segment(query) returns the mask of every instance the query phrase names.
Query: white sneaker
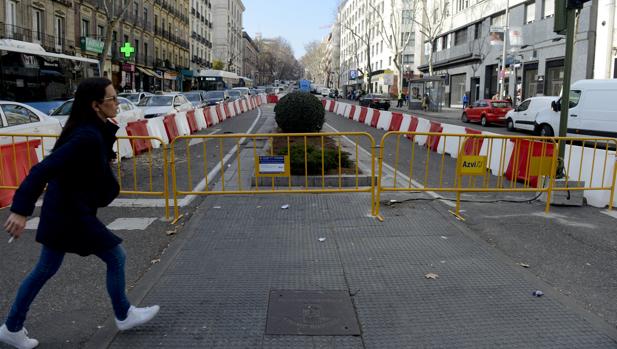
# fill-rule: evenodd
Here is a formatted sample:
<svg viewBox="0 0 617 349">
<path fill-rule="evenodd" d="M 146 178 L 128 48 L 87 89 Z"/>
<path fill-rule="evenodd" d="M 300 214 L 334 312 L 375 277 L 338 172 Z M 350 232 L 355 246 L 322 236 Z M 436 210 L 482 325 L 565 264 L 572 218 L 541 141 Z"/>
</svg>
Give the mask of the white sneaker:
<svg viewBox="0 0 617 349">
<path fill-rule="evenodd" d="M 127 317 L 125 320 L 121 320 L 115 319 L 118 329 L 122 331 L 128 330 L 137 326 L 144 324 L 148 322 L 156 316 L 160 308 L 158 305 L 155 305 L 150 307 L 138 308 L 134 306 L 131 306 L 128 311 Z"/>
<path fill-rule="evenodd" d="M 35 339 L 29 338 L 27 335 L 28 333 L 26 329 L 24 328 L 17 332 L 12 332 L 7 329 L 6 325 L 3 324 L 0 328 L 0 342 L 13 346 L 19 349 L 31 349 L 37 347 L 40 343 Z"/>
</svg>

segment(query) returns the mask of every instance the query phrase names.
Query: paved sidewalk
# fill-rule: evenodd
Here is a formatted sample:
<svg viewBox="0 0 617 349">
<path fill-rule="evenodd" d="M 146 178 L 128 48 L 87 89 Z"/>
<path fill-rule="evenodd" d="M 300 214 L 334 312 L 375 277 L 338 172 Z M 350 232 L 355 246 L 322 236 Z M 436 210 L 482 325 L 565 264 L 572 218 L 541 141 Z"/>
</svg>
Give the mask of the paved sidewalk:
<svg viewBox="0 0 617 349">
<path fill-rule="evenodd" d="M 161 260 L 140 282 L 130 297 L 143 305 L 161 304 L 161 312 L 155 320 L 139 329 L 116 334 L 110 319 L 88 344 L 93 348 L 404 348 L 446 347 L 467 348 L 534 348 L 561 347 L 584 348 L 615 348 L 617 334 L 602 321 L 582 311 L 509 259 L 466 230 L 465 226 L 448 215 L 438 203 L 392 206 L 383 209 L 384 223 L 371 218 L 369 194 L 302 195 L 276 195 L 208 197 L 195 212 Z M 360 336 L 265 335 L 270 290 L 342 290 L 350 297 L 362 332 Z M 533 297 L 531 292 L 538 289 L 546 293 L 542 298 Z M 437 273 L 438 279 L 425 279 L 427 273 Z M 327 325 L 332 319 L 320 319 L 318 325 Z"/>
</svg>

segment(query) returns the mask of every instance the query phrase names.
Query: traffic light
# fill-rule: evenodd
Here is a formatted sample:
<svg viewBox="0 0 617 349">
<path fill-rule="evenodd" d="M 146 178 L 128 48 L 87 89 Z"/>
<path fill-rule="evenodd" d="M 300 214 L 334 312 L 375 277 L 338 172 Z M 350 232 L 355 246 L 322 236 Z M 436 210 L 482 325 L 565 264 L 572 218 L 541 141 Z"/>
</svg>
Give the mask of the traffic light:
<svg viewBox="0 0 617 349">
<path fill-rule="evenodd" d="M 561 35 L 565 35 L 567 26 L 567 22 L 566 15 L 567 10 L 566 8 L 567 2 L 572 0 L 554 0 L 555 2 L 554 28 L 554 32 Z M 548 0 L 546 1 L 552 1 Z"/>
<path fill-rule="evenodd" d="M 566 8 L 569 9 L 582 9 L 585 2 L 590 1 L 588 0 L 567 0 Z"/>
</svg>

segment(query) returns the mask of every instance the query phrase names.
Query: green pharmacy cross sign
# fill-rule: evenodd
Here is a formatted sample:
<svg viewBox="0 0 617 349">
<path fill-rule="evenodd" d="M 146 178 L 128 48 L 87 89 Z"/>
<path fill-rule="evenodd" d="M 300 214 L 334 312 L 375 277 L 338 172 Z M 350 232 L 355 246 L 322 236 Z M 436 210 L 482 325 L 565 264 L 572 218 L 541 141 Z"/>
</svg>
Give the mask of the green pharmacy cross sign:
<svg viewBox="0 0 617 349">
<path fill-rule="evenodd" d="M 129 42 L 125 42 L 123 46 L 120 49 L 121 53 L 122 52 L 126 58 L 130 58 L 132 54 L 135 50 L 135 48 L 131 46 L 131 45 Z"/>
</svg>

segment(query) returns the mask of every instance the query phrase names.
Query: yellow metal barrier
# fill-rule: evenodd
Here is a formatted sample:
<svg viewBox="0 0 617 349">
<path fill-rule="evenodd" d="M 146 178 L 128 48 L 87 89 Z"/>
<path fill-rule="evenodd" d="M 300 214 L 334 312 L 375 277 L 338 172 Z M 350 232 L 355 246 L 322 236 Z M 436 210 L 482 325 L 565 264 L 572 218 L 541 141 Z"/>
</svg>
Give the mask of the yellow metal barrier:
<svg viewBox="0 0 617 349">
<path fill-rule="evenodd" d="M 557 160 L 556 142 L 552 138 L 472 134 L 453 134 L 410 132 L 388 132 L 382 137 L 380 148 L 376 207 L 379 212 L 379 201 L 383 192 L 451 192 L 456 194 L 456 207 L 453 213 L 460 218 L 461 193 L 472 192 L 545 192 L 550 197 L 550 188 L 553 182 L 548 180 L 548 186 L 542 184 L 541 178 L 555 172 Z M 384 183 L 383 162 L 393 163 L 394 176 L 391 183 Z M 393 159 L 384 157 L 385 146 L 395 149 Z M 399 184 L 400 173 L 407 174 L 406 185 Z M 402 147 L 409 149 L 401 152 Z"/>
<path fill-rule="evenodd" d="M 617 147 L 617 141 L 613 139 L 589 138 L 563 138 L 474 134 L 454 134 L 407 132 L 387 132 L 381 140 L 380 147 L 376 207 L 378 213 L 380 199 L 383 192 L 451 192 L 456 194 L 456 204 L 454 214 L 460 219 L 461 194 L 472 192 L 488 192 L 492 193 L 511 192 L 530 192 L 546 195 L 546 212 L 550 209 L 551 196 L 555 191 L 578 190 L 610 190 L 609 210 L 612 208 L 613 197 L 617 167 L 615 163 L 615 152 L 609 149 Z M 565 185 L 556 185 L 558 162 L 557 157 L 559 142 L 566 142 L 566 152 L 564 161 Z M 392 164 L 393 178 L 386 184 L 383 170 L 384 162 Z M 386 147 L 395 151 L 386 158 L 385 153 Z M 586 143 L 586 147 L 576 146 L 577 143 Z M 404 184 L 401 180 L 401 172 L 405 178 Z M 573 185 L 568 181 L 577 180 Z M 593 176 L 601 172 L 602 176 Z"/>
<path fill-rule="evenodd" d="M 141 156 L 132 156 L 132 166 L 127 170 L 123 170 L 123 166 L 126 162 L 117 161 L 116 165 L 118 181 L 121 189 L 120 194 L 128 195 L 161 196 L 165 202 L 165 216 L 169 219 L 169 200 L 167 147 L 159 137 L 120 136 L 117 141 L 115 147 L 118 159 L 125 155 L 121 148 L 121 142 L 126 142 L 125 146 L 129 147 L 128 153 L 132 154 L 132 149 L 135 149 L 134 143 L 141 140 L 146 142 L 159 141 L 162 147 L 162 155 L 153 155 L 153 150 L 149 149 Z M 4 207 L 10 204 L 12 196 L 12 191 L 16 190 L 33 165 L 39 162 L 52 151 L 54 145 L 59 135 L 43 134 L 0 134 L 0 206 Z M 155 157 L 159 158 L 160 166 L 155 166 L 163 171 L 158 175 L 162 178 L 162 188 L 154 188 L 154 177 Z M 132 176 L 132 186 L 125 185 L 125 172 Z M 147 184 L 143 184 L 143 178 L 142 173 L 147 173 Z"/>
<path fill-rule="evenodd" d="M 617 159 L 616 155 L 617 145 L 617 139 L 611 138 L 591 138 L 569 137 L 555 137 L 556 141 L 565 145 L 564 163 L 563 167 L 564 171 L 564 178 L 563 185 L 553 186 L 552 191 L 609 191 L 608 209 L 611 210 L 613 206 L 616 179 L 617 175 Z"/>
<path fill-rule="evenodd" d="M 170 214 L 169 209 L 168 156 L 168 148 L 161 138 L 149 136 L 118 136 L 115 145 L 117 159 L 122 159 L 123 154 L 122 149 L 122 143 L 127 141 L 127 146 L 130 146 L 131 152 L 142 147 L 136 146 L 138 142 L 159 142 L 161 149 L 160 153 L 151 147 L 147 147 L 144 152 L 137 154 L 133 154 L 130 159 L 116 162 L 116 172 L 118 181 L 120 185 L 120 195 L 148 196 L 157 196 L 163 198 L 165 203 L 165 216 L 168 220 Z M 162 184 L 155 187 L 154 182 L 157 177 L 162 180 Z M 132 163 L 128 168 L 122 169 L 128 162 Z M 128 184 L 124 181 L 128 179 Z M 159 171 L 155 172 L 156 167 Z"/>
<path fill-rule="evenodd" d="M 178 196 L 185 195 L 261 194 L 371 192 L 371 212 L 375 215 L 374 196 L 375 142 L 369 133 L 355 132 L 343 133 L 254 134 L 194 135 L 177 137 L 171 144 L 171 160 L 172 186 L 176 221 L 179 217 L 178 206 Z M 365 148 L 371 149 L 370 159 L 360 157 L 359 150 L 362 141 Z M 360 161 L 365 161 L 370 177 L 361 176 Z M 186 163 L 186 171 L 177 171 L 176 166 L 180 163 Z M 212 180 L 220 175 L 220 184 L 214 185 Z M 196 178 L 202 179 L 198 186 L 192 187 Z M 347 164 L 347 160 L 353 160 L 353 165 Z"/>
</svg>

